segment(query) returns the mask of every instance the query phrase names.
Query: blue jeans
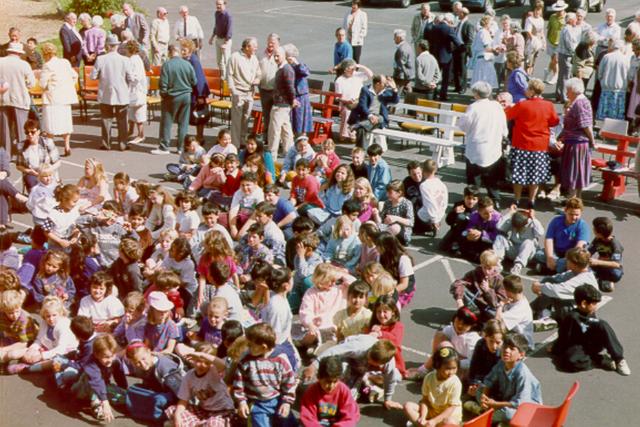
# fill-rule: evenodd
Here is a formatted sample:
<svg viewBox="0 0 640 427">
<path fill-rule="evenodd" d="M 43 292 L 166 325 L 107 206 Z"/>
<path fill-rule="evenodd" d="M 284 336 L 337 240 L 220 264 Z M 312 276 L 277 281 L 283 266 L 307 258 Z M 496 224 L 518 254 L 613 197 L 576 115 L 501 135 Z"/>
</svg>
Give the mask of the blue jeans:
<svg viewBox="0 0 640 427">
<path fill-rule="evenodd" d="M 277 397 L 272 399 L 263 401 L 257 400 L 252 402 L 251 409 L 251 415 L 250 413 L 252 427 L 270 427 L 274 426 L 287 427 L 292 427 L 298 425 L 291 413 L 287 418 L 283 418 L 276 414 L 281 403 L 280 399 Z"/>
<path fill-rule="evenodd" d="M 556 260 L 556 273 L 560 273 L 566 271 L 566 259 L 557 257 L 554 253 L 554 257 Z M 546 256 L 544 250 L 541 249 L 536 252 L 534 259 L 537 263 L 539 263 L 546 267 Z"/>
<path fill-rule="evenodd" d="M 610 281 L 616 283 L 620 281 L 623 275 L 623 270 L 620 268 L 612 268 L 596 267 L 592 267 L 593 272 L 598 280 Z"/>
</svg>

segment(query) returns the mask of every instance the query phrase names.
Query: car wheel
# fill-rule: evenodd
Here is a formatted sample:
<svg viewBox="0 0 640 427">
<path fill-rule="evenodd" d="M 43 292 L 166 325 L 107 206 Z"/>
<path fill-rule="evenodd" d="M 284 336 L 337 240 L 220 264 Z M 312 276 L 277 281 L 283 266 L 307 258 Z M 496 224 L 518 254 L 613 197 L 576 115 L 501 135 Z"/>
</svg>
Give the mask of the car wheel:
<svg viewBox="0 0 640 427">
<path fill-rule="evenodd" d="M 485 13 L 488 9 L 492 9 L 495 10 L 495 0 L 485 0 L 483 9 L 484 9 Z"/>
<path fill-rule="evenodd" d="M 408 8 L 411 4 L 411 0 L 401 0 L 400 3 L 401 7 L 404 8 Z"/>
<path fill-rule="evenodd" d="M 603 8 L 604 4 L 604 0 L 598 0 L 596 4 L 593 6 L 592 11 L 597 12 L 601 12 Z"/>
</svg>

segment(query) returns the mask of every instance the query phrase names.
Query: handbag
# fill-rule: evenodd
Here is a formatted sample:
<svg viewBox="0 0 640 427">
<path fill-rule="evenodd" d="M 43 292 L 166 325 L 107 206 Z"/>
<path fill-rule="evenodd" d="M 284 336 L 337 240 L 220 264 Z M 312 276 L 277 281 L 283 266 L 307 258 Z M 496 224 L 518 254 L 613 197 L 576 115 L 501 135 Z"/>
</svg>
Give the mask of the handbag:
<svg viewBox="0 0 640 427">
<path fill-rule="evenodd" d="M 128 387 L 125 400 L 127 409 L 130 415 L 135 419 L 158 422 L 165 419 L 165 409 L 176 401 L 176 397 L 170 392 L 155 392 L 136 385 Z"/>
</svg>

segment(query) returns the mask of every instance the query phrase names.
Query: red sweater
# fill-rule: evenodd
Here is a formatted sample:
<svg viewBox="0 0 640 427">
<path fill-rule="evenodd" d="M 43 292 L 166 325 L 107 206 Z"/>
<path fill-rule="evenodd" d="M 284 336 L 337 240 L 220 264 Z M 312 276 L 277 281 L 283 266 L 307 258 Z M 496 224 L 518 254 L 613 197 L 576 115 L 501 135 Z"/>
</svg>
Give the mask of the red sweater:
<svg viewBox="0 0 640 427">
<path fill-rule="evenodd" d="M 520 102 L 511 107 L 507 108 L 505 112 L 508 120 L 513 120 L 514 124 L 512 142 L 512 146 L 522 150 L 547 152 L 548 150 L 550 135 L 550 128 L 559 124 L 559 118 L 552 103 L 539 97 L 535 97 Z"/>
<path fill-rule="evenodd" d="M 226 179 L 224 183 L 221 188 L 223 195 L 227 196 L 232 197 L 236 191 L 240 188 L 240 184 L 242 175 L 241 169 L 238 169 L 235 176 L 226 174 Z"/>
<path fill-rule="evenodd" d="M 380 339 L 386 339 L 390 341 L 395 345 L 397 350 L 395 354 L 395 358 L 396 366 L 400 373 L 404 376 L 406 372 L 405 362 L 402 353 L 402 345 L 404 334 L 404 325 L 399 321 L 394 324 L 385 326 L 381 325 L 381 334 Z"/>
<path fill-rule="evenodd" d="M 301 400 L 300 419 L 303 426 L 308 427 L 321 427 L 328 422 L 334 427 L 349 427 L 356 426 L 360 418 L 359 408 L 352 396 L 349 389 L 343 382 L 339 381 L 333 391 L 329 394 L 325 393 L 318 383 L 315 383 L 306 390 Z"/>
<path fill-rule="evenodd" d="M 300 178 L 299 176 L 295 176 L 292 180 L 291 193 L 291 198 L 295 199 L 298 207 L 299 206 L 304 203 L 308 203 L 324 209 L 324 204 L 319 196 L 319 191 L 320 185 L 316 177 L 308 175 L 304 178 Z"/>
</svg>

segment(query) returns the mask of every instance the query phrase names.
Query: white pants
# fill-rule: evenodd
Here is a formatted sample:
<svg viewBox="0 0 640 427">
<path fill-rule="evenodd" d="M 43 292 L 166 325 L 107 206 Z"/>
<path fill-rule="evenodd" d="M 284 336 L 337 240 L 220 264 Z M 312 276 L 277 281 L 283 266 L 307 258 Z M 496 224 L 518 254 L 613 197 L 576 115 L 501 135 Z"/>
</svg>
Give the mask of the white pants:
<svg viewBox="0 0 640 427">
<path fill-rule="evenodd" d="M 231 132 L 232 142 L 238 149 L 245 140 L 248 130 L 248 124 L 252 109 L 253 103 L 253 92 L 240 93 L 232 95 L 231 122 Z"/>
<path fill-rule="evenodd" d="M 519 246 L 514 245 L 511 241 L 502 235 L 498 235 L 494 243 L 493 248 L 499 258 L 503 259 L 504 258 L 514 260 L 514 263 L 519 263 L 523 266 L 527 265 L 529 261 L 533 259 L 537 249 L 536 244 L 533 240 L 528 239 L 523 241 Z"/>
<path fill-rule="evenodd" d="M 231 52 L 232 40 L 227 40 L 223 38 L 215 37 L 215 42 L 216 60 L 221 76 L 221 80 L 226 80 L 226 73 L 228 61 L 230 57 Z"/>
<path fill-rule="evenodd" d="M 291 123 L 291 107 L 274 105 L 271 111 L 268 136 L 269 146 L 269 150 L 271 153 L 274 160 L 278 158 L 278 151 L 281 140 L 284 145 L 283 150 L 285 154 L 293 144 L 293 133 Z"/>
</svg>

